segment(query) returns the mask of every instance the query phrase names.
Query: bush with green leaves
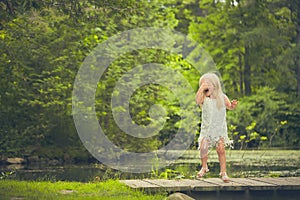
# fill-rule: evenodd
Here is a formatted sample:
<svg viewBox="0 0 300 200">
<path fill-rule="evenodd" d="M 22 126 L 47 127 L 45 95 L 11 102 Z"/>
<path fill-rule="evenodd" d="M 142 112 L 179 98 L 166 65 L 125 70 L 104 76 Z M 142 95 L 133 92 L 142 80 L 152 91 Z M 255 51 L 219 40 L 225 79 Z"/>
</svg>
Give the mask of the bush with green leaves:
<svg viewBox="0 0 300 200">
<path fill-rule="evenodd" d="M 239 149 L 267 147 L 280 147 L 284 146 L 288 148 L 296 147 L 299 143 L 299 138 L 293 133 L 297 133 L 295 125 L 299 116 L 299 108 L 295 108 L 295 104 L 289 104 L 288 96 L 285 94 L 277 92 L 273 89 L 268 87 L 263 87 L 258 90 L 256 94 L 239 99 L 239 104 L 235 111 L 228 112 L 228 121 L 229 133 L 235 142 L 235 147 Z"/>
</svg>

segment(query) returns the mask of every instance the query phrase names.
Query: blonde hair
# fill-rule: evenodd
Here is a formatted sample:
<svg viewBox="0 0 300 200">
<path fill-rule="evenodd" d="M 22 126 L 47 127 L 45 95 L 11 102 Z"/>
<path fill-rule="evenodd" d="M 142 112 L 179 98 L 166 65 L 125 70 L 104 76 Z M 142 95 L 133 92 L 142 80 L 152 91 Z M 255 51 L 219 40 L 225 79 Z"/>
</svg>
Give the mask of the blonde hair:
<svg viewBox="0 0 300 200">
<path fill-rule="evenodd" d="M 216 99 L 217 107 L 219 109 L 225 106 L 224 95 L 221 85 L 219 77 L 216 74 L 212 73 L 205 73 L 199 80 L 199 87 L 198 91 L 196 95 L 196 103 L 202 107 L 204 101 L 205 95 L 204 93 L 200 91 L 201 84 L 202 84 L 204 80 L 205 80 L 211 83 L 213 87 L 213 88 L 211 91 L 211 98 Z"/>
</svg>

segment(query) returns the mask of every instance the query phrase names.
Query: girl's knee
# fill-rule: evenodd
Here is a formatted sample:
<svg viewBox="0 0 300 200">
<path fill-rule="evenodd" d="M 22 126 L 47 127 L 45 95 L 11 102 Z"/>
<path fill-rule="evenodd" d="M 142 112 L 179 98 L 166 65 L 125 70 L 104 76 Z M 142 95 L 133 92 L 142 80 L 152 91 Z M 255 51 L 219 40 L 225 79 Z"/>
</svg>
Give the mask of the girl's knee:
<svg viewBox="0 0 300 200">
<path fill-rule="evenodd" d="M 207 156 L 208 156 L 208 148 L 206 147 L 201 147 L 200 150 L 200 157 L 203 158 Z"/>
<path fill-rule="evenodd" d="M 208 155 L 209 147 L 209 141 L 207 139 L 203 139 L 202 141 L 199 150 L 200 148 L 200 157 L 202 158 L 207 156 Z"/>
<path fill-rule="evenodd" d="M 225 149 L 224 145 L 221 145 L 219 144 L 216 149 L 218 154 L 224 154 L 225 153 Z"/>
<path fill-rule="evenodd" d="M 200 157 L 201 159 L 204 158 L 208 157 L 208 152 L 206 152 L 200 151 Z"/>
<path fill-rule="evenodd" d="M 221 154 L 225 153 L 225 149 L 224 140 L 223 138 L 220 138 L 219 143 L 218 141 L 216 149 L 219 154 Z"/>
</svg>

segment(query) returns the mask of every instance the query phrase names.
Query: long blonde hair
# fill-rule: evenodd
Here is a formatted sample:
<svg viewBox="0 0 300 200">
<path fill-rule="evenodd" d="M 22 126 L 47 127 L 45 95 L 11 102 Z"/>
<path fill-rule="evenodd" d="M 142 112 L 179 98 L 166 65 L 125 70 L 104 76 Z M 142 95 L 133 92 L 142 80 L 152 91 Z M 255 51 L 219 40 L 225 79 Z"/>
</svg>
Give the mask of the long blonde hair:
<svg viewBox="0 0 300 200">
<path fill-rule="evenodd" d="M 201 85 L 203 82 L 205 80 L 211 83 L 213 87 L 211 95 L 211 98 L 216 99 L 217 107 L 219 109 L 225 106 L 224 95 L 221 85 L 219 77 L 215 74 L 210 72 L 211 73 L 207 73 L 200 77 L 199 82 L 199 87 L 198 91 L 196 95 L 196 103 L 202 107 L 204 101 L 205 95 L 203 91 L 201 93 L 200 89 Z"/>
</svg>

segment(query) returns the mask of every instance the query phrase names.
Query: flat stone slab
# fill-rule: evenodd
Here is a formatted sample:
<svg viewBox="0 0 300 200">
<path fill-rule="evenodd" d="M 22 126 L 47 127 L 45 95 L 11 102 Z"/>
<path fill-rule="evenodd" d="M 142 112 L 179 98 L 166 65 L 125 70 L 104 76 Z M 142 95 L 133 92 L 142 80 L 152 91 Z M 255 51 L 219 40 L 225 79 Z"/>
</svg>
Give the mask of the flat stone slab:
<svg viewBox="0 0 300 200">
<path fill-rule="evenodd" d="M 242 191 L 247 189 L 247 185 L 242 184 L 237 182 L 234 182 L 232 178 L 229 183 L 222 182 L 224 181 L 220 178 L 210 178 L 202 180 L 209 183 L 215 184 L 219 186 L 219 190 L 230 191 Z"/>
<path fill-rule="evenodd" d="M 300 177 L 288 177 L 286 178 L 231 178 L 231 181 L 229 183 L 225 183 L 219 178 L 208 178 L 199 180 L 187 179 L 174 180 L 160 179 L 153 179 L 131 180 L 119 180 L 123 183 L 130 187 L 135 189 L 139 189 L 147 191 L 161 191 L 176 192 L 199 191 L 237 191 L 258 190 L 262 191 L 267 190 L 278 190 L 276 189 L 285 190 L 300 190 Z"/>
<path fill-rule="evenodd" d="M 161 186 L 154 184 L 148 182 L 143 180 L 120 180 L 120 182 L 125 184 L 130 187 L 134 189 L 143 189 L 158 190 L 162 187 Z"/>
<path fill-rule="evenodd" d="M 289 190 L 300 190 L 300 177 L 279 177 L 277 178 L 251 178 L 251 179 L 265 183 L 276 185 L 278 189 Z"/>
<path fill-rule="evenodd" d="M 207 182 L 202 180 L 196 180 L 186 179 L 182 179 L 181 181 L 186 184 L 189 185 L 192 191 L 214 191 L 219 190 L 219 185 L 212 183 Z"/>
<path fill-rule="evenodd" d="M 187 191 L 191 190 L 191 189 L 190 185 L 187 184 L 181 180 L 174 180 L 158 179 L 154 180 L 148 179 L 143 180 L 145 181 L 152 184 L 160 186 L 162 188 L 167 191 L 179 191 L 177 192 L 183 191 Z"/>
<path fill-rule="evenodd" d="M 258 181 L 260 180 L 256 180 L 247 178 L 236 178 L 232 179 L 232 182 L 238 183 L 246 186 L 251 190 L 269 190 L 276 189 L 277 185 L 269 183 Z"/>
</svg>

